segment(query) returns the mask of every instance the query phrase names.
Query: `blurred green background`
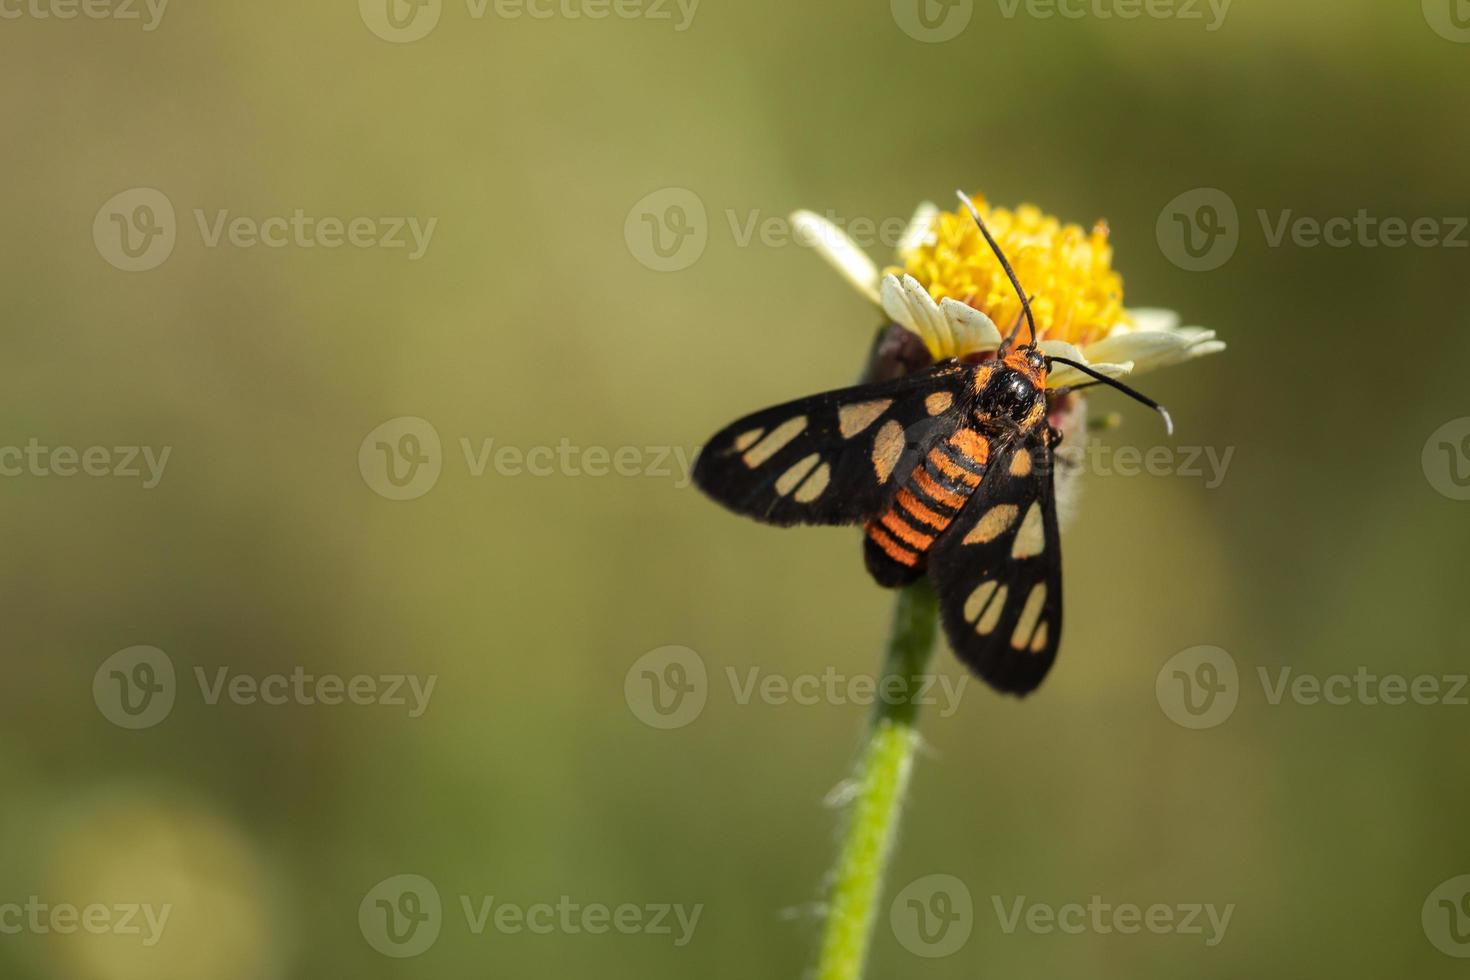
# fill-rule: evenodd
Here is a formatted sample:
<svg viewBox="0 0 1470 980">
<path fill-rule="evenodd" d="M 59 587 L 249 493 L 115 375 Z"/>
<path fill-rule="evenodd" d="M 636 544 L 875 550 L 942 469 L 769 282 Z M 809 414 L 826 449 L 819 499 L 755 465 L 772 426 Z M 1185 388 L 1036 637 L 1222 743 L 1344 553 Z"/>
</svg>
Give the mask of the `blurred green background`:
<svg viewBox="0 0 1470 980">
<path fill-rule="evenodd" d="M 1259 216 L 1431 218 L 1446 239 L 1468 212 L 1470 56 L 1463 1 L 1249 3 L 1122 19 L 1123 0 L 1049 18 L 1037 4 L 931 5 L 929 35 L 904 0 L 843 6 L 711 0 L 595 20 L 574 0 L 537 19 L 515 7 L 384 4 L 169 4 L 160 20 L 55 16 L 66 0 L 0 1 L 1 447 L 171 447 L 161 480 L 17 471 L 0 479 L 5 683 L 0 686 L 0 903 L 170 907 L 162 936 L 63 934 L 0 915 L 0 975 L 19 978 L 552 977 L 798 977 L 810 966 L 839 815 L 822 802 L 851 766 L 867 710 L 856 703 L 741 703 L 727 676 L 874 672 L 892 601 L 866 579 L 851 530 L 772 531 L 729 516 L 688 487 L 676 459 L 737 414 L 853 380 L 879 318 L 806 247 L 742 237 L 746 226 L 804 207 L 883 223 L 961 186 L 1003 205 L 1029 200 L 1070 221 L 1109 219 L 1130 305 L 1165 305 L 1221 332 L 1229 352 L 1140 380 L 1178 419 L 1176 445 L 1235 450 L 1225 479 L 1092 473 L 1066 543 L 1067 635 L 1053 676 L 1024 703 L 969 684 L 951 716 L 931 710 L 888 895 L 932 873 L 958 877 L 974 900 L 972 935 L 952 956 L 919 956 L 880 916 L 872 977 L 1463 976 L 1469 915 L 1430 894 L 1470 868 L 1465 706 L 1271 703 L 1257 673 L 1461 675 L 1470 506 L 1458 485 L 1465 398 L 1467 233 L 1459 246 L 1273 244 Z M 994 904 L 1089 902 L 1235 905 L 1225 936 L 1004 931 Z M 427 249 L 211 246 L 197 218 L 293 216 L 438 219 Z M 703 906 L 694 936 L 471 928 L 460 902 Z M 427 709 L 207 696 L 222 668 L 226 677 L 435 675 Z M 1222 647 L 1239 667 L 1234 714 L 1197 731 L 1170 720 L 1155 684 L 1170 657 L 1201 644 Z M 1237 207 L 1235 253 L 1207 272 L 1182 269 L 1157 229 L 1178 194 L 1216 187 Z M 383 955 L 368 936 L 379 884 L 410 873 L 432 881 L 443 904 L 437 941 L 410 959 Z M 687 726 L 660 730 L 636 706 L 639 657 L 674 644 L 707 666 L 707 704 Z M 438 482 L 405 501 L 372 473 L 380 424 L 420 417 L 440 438 Z M 113 654 L 141 645 L 161 650 L 175 671 L 172 710 L 135 729 L 118 724 Z M 542 476 L 466 462 L 470 449 L 635 448 L 629 475 L 588 475 L 585 455 Z M 692 193 L 703 251 L 674 272 L 651 269 L 645 214 L 666 218 L 670 187 Z M 158 191 L 176 211 L 173 252 L 132 273 L 108 229 L 147 230 L 131 188 Z M 1146 411 L 1103 394 L 1092 405 L 1124 416 L 1111 447 L 1164 444 Z M 964 672 L 945 649 L 935 662 L 955 685 Z"/>
</svg>

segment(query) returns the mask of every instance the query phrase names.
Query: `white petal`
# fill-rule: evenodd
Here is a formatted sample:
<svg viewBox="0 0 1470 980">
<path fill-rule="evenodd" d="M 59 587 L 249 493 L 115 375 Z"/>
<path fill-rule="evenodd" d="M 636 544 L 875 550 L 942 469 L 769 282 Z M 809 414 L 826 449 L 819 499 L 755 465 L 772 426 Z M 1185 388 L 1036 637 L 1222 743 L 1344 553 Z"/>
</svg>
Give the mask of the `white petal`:
<svg viewBox="0 0 1470 980">
<path fill-rule="evenodd" d="M 918 206 L 897 244 L 897 250 L 900 255 L 929 242 L 933 235 L 933 222 L 940 211 L 934 203 L 925 201 Z"/>
<path fill-rule="evenodd" d="M 938 340 L 939 350 L 935 354 L 936 359 L 954 356 L 954 339 L 949 327 L 948 320 L 941 312 L 937 304 L 924 286 L 911 276 L 905 274 L 901 281 L 911 309 L 915 311 L 916 316 L 921 316 L 926 319 L 930 330 Z"/>
<path fill-rule="evenodd" d="M 880 302 L 885 312 L 893 321 L 909 330 L 920 338 L 933 357 L 938 349 L 938 339 L 933 333 L 926 318 L 916 314 L 909 304 L 908 296 L 898 278 L 892 275 L 883 276 L 880 286 Z"/>
<path fill-rule="evenodd" d="M 981 351 L 998 349 L 1002 341 L 1002 336 L 993 321 L 983 312 L 951 298 L 946 298 L 940 301 L 939 307 L 948 322 L 955 344 L 955 357 Z"/>
<path fill-rule="evenodd" d="M 1056 339 L 1039 341 L 1038 348 L 1048 356 L 1061 357 L 1078 362 L 1108 377 L 1121 377 L 1131 372 L 1134 366 L 1132 361 L 1112 362 L 1094 362 L 1073 344 Z M 1059 387 L 1091 380 L 1088 375 L 1068 365 L 1063 364 L 1057 366 L 1048 373 L 1047 387 Z"/>
<path fill-rule="evenodd" d="M 1140 308 L 1127 311 L 1134 321 L 1133 330 L 1170 332 L 1178 329 L 1180 322 L 1179 314 L 1172 310 L 1157 308 Z"/>
<path fill-rule="evenodd" d="M 1138 371 L 1147 371 L 1195 356 L 1190 351 L 1214 340 L 1214 332 L 1193 328 L 1171 332 L 1155 331 L 1135 331 L 1114 334 L 1087 347 L 1085 352 L 1090 359 L 1119 361 L 1133 360 Z"/>
<path fill-rule="evenodd" d="M 1079 361 L 1085 364 L 1089 363 L 1088 359 L 1078 347 L 1067 342 L 1057 339 L 1047 339 L 1039 342 L 1038 347 L 1045 355 L 1063 357 Z"/>
<path fill-rule="evenodd" d="M 1094 380 L 1088 375 L 1068 365 L 1057 365 L 1047 376 L 1047 387 L 1053 388 L 1083 383 Z M 1120 363 L 1100 362 L 1084 362 L 1092 370 L 1111 378 L 1120 378 L 1134 372 L 1134 363 L 1126 361 Z"/>
<path fill-rule="evenodd" d="M 879 270 L 873 261 L 839 228 L 826 219 L 810 211 L 803 210 L 793 213 L 790 219 L 797 233 L 799 241 L 809 242 L 828 263 L 875 304 L 879 302 Z"/>
<path fill-rule="evenodd" d="M 1227 346 L 1226 342 L 1218 340 L 1210 340 L 1197 344 L 1189 349 L 1186 354 L 1186 359 L 1192 359 L 1197 357 L 1215 353 L 1225 350 Z"/>
</svg>

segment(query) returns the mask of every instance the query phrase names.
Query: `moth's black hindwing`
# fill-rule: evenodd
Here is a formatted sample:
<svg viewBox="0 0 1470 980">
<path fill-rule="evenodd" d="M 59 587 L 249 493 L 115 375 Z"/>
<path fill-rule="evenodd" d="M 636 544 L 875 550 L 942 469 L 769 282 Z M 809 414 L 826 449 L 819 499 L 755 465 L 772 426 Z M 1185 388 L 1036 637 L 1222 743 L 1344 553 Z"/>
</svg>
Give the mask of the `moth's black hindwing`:
<svg viewBox="0 0 1470 980">
<path fill-rule="evenodd" d="M 930 574 L 939 595 L 942 622 L 951 644 L 959 658 L 996 689 L 1021 696 L 1037 688 L 1055 660 L 1062 627 L 1061 552 L 1053 486 L 1053 460 L 1045 424 L 995 449 L 984 478 L 948 531 L 935 543 L 930 558 Z"/>
<path fill-rule="evenodd" d="M 811 524 L 838 525 L 860 523 L 880 515 L 898 487 L 931 446 L 958 428 L 973 400 L 974 367 L 948 361 L 901 379 L 831 391 L 769 408 L 736 421 L 715 434 L 700 453 L 693 472 L 694 482 L 708 495 L 732 511 L 775 525 Z"/>
</svg>

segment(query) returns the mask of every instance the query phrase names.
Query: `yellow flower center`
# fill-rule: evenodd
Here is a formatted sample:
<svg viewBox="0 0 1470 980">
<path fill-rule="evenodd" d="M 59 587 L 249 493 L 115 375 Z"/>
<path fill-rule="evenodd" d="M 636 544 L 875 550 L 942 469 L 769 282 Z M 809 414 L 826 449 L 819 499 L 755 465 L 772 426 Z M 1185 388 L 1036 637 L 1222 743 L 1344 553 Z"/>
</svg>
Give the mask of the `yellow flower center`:
<svg viewBox="0 0 1470 980">
<path fill-rule="evenodd" d="M 1112 254 L 1106 223 L 1099 221 L 1089 234 L 1077 224 L 1063 224 L 1032 205 L 1022 205 L 1014 211 L 989 207 L 982 196 L 973 200 L 1029 296 L 1040 339 L 1060 339 L 1081 347 L 1106 336 L 1116 324 L 1130 322 L 1123 308 L 1123 279 L 1111 268 Z M 985 312 L 1006 335 L 1021 314 L 1021 302 L 995 255 L 968 212 L 941 212 L 932 224 L 929 241 L 902 253 L 903 270 L 925 286 L 935 300 L 950 297 Z M 1020 337 L 1028 336 L 1023 326 Z"/>
</svg>

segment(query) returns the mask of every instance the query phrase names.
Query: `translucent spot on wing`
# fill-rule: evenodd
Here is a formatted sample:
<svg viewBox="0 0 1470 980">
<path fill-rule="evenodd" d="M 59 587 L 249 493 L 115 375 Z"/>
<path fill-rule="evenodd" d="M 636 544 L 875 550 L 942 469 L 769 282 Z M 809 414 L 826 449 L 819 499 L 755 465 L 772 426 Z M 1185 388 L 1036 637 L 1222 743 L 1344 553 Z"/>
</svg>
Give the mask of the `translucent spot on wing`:
<svg viewBox="0 0 1470 980">
<path fill-rule="evenodd" d="M 767 461 L 801 433 L 807 426 L 806 416 L 797 416 L 783 423 L 763 438 L 744 454 L 743 460 L 748 467 L 754 469 Z"/>
<path fill-rule="evenodd" d="M 1029 508 L 1018 532 L 1012 548 L 1012 559 L 1022 559 L 1040 555 L 1045 549 L 1045 530 L 1039 503 L 1033 502 Z"/>
<path fill-rule="evenodd" d="M 850 404 L 841 406 L 838 411 L 839 431 L 844 438 L 851 438 L 864 430 L 884 412 L 892 403 L 892 399 L 878 399 L 866 402 Z"/>
<path fill-rule="evenodd" d="M 961 542 L 965 544 L 982 544 L 991 542 L 1013 525 L 1019 513 L 1019 507 L 1013 504 L 997 504 L 984 514 Z"/>
</svg>

